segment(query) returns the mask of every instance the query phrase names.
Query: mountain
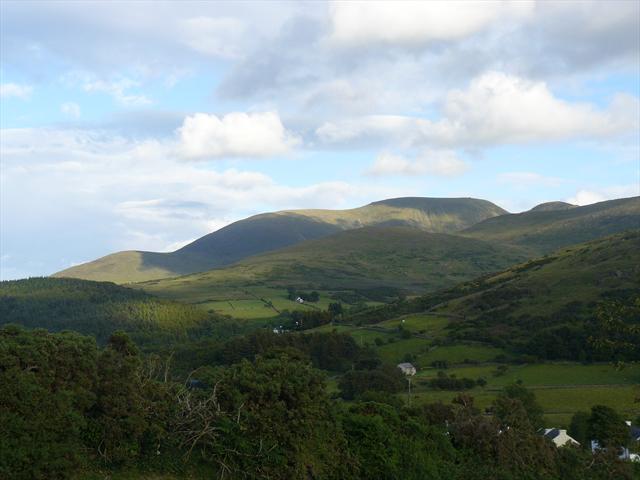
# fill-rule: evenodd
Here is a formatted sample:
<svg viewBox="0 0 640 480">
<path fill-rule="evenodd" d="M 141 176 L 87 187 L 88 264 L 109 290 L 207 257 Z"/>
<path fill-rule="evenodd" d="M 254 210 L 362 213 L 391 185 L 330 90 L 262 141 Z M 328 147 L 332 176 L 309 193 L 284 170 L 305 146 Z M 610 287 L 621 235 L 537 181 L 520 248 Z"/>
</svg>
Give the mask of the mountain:
<svg viewBox="0 0 640 480">
<path fill-rule="evenodd" d="M 253 287 L 264 287 L 283 290 L 289 287 L 326 291 L 362 291 L 380 289 L 402 290 L 415 293 L 442 288 L 490 272 L 496 271 L 523 260 L 526 256 L 517 249 L 492 244 L 479 240 L 446 234 L 427 232 L 409 227 L 366 227 L 337 233 L 328 237 L 308 241 L 282 249 L 247 258 L 233 265 L 187 276 L 146 282 L 136 285 L 153 294 L 194 303 L 238 298 L 234 292 L 245 291 Z"/>
<path fill-rule="evenodd" d="M 116 330 L 125 330 L 139 342 L 147 344 L 178 341 L 210 334 L 215 331 L 222 330 L 222 319 L 193 306 L 156 298 L 142 291 L 123 287 L 107 282 L 96 282 L 76 279 L 42 278 L 32 278 L 21 280 L 0 282 L 0 325 L 13 323 L 32 328 L 46 328 L 51 331 L 73 330 L 95 336 L 101 344 Z"/>
<path fill-rule="evenodd" d="M 249 256 L 290 246 L 307 240 L 321 238 L 343 230 L 379 225 L 401 225 L 414 227 L 428 232 L 445 233 L 456 232 L 488 218 L 506 214 L 506 211 L 488 201 L 469 198 L 432 198 L 411 197 L 385 200 L 350 210 L 295 210 L 261 214 L 233 223 L 219 230 L 204 236 L 174 252 L 164 253 L 133 251 L 118 252 L 96 260 L 58 272 L 53 277 L 67 277 L 128 283 L 169 277 L 207 270 L 231 264 Z"/>
<path fill-rule="evenodd" d="M 410 313 L 429 311 L 432 316 L 447 319 L 447 344 L 467 344 L 478 342 L 545 359 L 585 360 L 595 353 L 590 350 L 590 339 L 602 334 L 602 327 L 596 322 L 600 305 L 614 301 L 629 305 L 640 300 L 640 228 L 593 241 L 572 246 L 489 275 L 459 284 L 454 287 L 426 294 L 404 303 L 384 305 L 359 312 L 344 321 L 351 323 L 376 323 Z M 626 311 L 618 309 L 612 318 L 631 325 L 640 324 L 640 303 Z M 640 358 L 637 348 L 634 359 Z"/>
<path fill-rule="evenodd" d="M 485 220 L 466 229 L 460 234 L 491 242 L 498 242 L 527 249 L 532 256 L 541 255 L 563 247 L 603 237 L 630 229 L 640 228 L 640 196 L 607 201 L 586 206 L 560 209 L 555 201 L 552 208 L 544 207 L 544 204 L 524 213 L 503 215 Z"/>
<path fill-rule="evenodd" d="M 556 201 L 552 202 L 548 202 L 540 204 L 536 206 L 529 210 L 530 212 L 543 211 L 547 211 L 568 210 L 577 206 L 566 202 Z"/>
</svg>

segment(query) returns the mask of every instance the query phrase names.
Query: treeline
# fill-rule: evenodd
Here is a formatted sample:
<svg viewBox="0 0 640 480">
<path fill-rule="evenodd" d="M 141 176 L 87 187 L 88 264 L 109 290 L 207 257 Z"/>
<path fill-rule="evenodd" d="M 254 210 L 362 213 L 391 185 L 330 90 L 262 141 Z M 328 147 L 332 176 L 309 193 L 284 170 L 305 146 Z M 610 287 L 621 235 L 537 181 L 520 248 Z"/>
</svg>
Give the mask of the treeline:
<svg viewBox="0 0 640 480">
<path fill-rule="evenodd" d="M 16 327 L 0 328 L 0 478 L 29 479 L 84 478 L 99 470 L 103 476 L 125 468 L 157 474 L 169 473 L 176 478 L 366 479 L 514 480 L 527 479 L 573 480 L 632 479 L 640 472 L 632 464 L 619 461 L 613 448 L 592 456 L 590 452 L 571 448 L 558 449 L 536 432 L 542 415 L 531 392 L 519 386 L 511 386 L 494 402 L 492 416 L 481 415 L 470 396 L 461 393 L 451 404 L 432 404 L 408 409 L 387 388 L 389 381 L 402 384 L 402 377 L 370 362 L 368 371 L 379 371 L 385 378 L 372 376 L 365 382 L 357 381 L 360 392 L 352 404 L 330 400 L 323 373 L 311 366 L 304 352 L 305 344 L 267 347 L 259 338 L 252 341 L 261 353 L 226 366 L 203 365 L 186 380 L 173 379 L 166 362 L 155 356 L 143 357 L 133 342 L 122 332 L 112 335 L 103 349 L 93 339 L 71 332 L 54 334 L 41 330 L 29 331 Z M 607 428 L 597 430 L 603 445 L 616 445 Z"/>
<path fill-rule="evenodd" d="M 109 282 L 99 282 L 62 278 L 32 278 L 24 280 L 0 282 L 0 325 L 13 323 L 32 328 L 45 328 L 52 331 L 72 330 L 95 336 L 99 344 L 104 344 L 112 333 L 117 330 L 127 331 L 141 346 L 160 345 L 188 339 L 224 336 L 242 328 L 241 322 L 232 321 L 189 305 L 159 299 L 139 290 L 122 287 Z"/>
</svg>

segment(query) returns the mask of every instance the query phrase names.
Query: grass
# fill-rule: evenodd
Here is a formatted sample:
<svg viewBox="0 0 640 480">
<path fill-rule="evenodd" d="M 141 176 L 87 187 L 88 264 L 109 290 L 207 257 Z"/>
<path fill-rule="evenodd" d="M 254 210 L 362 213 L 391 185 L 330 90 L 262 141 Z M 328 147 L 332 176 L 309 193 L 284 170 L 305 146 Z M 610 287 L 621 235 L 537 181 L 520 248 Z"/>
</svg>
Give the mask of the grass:
<svg viewBox="0 0 640 480">
<path fill-rule="evenodd" d="M 593 405 L 605 405 L 613 408 L 628 418 L 636 418 L 640 412 L 638 404 L 633 401 L 638 392 L 637 388 L 630 386 L 610 386 L 606 387 L 586 386 L 575 386 L 571 388 L 532 388 L 538 402 L 542 406 L 548 426 L 568 426 L 572 415 L 578 411 L 589 411 Z M 437 402 L 449 403 L 459 393 L 447 391 L 421 391 L 417 390 L 412 398 L 412 403 L 416 405 Z M 499 390 L 492 390 L 476 388 L 467 392 L 474 397 L 476 407 L 482 409 L 489 407 L 498 394 Z"/>
<path fill-rule="evenodd" d="M 446 361 L 451 365 L 464 363 L 468 361 L 477 362 L 486 362 L 495 359 L 496 356 L 504 354 L 503 350 L 493 347 L 478 345 L 454 345 L 450 346 L 440 346 L 432 349 L 418 358 L 417 364 L 421 367 L 425 367 L 436 361 Z"/>
<path fill-rule="evenodd" d="M 400 326 L 414 333 L 418 333 L 423 334 L 431 338 L 443 338 L 446 334 L 445 328 L 449 323 L 449 319 L 445 317 L 423 314 L 411 314 L 389 320 L 377 324 L 389 328 L 399 328 Z"/>
<path fill-rule="evenodd" d="M 640 393 L 640 365 L 631 365 L 621 370 L 609 364 L 586 365 L 571 363 L 540 364 L 517 366 L 510 366 L 506 374 L 501 376 L 493 376 L 497 365 L 486 365 L 452 368 L 445 370 L 448 375 L 454 374 L 459 378 L 485 378 L 488 384 L 483 388 L 477 387 L 468 391 L 474 398 L 478 407 L 483 409 L 489 406 L 503 387 L 517 380 L 521 380 L 525 386 L 534 392 L 538 401 L 543 408 L 548 425 L 567 426 L 572 415 L 578 411 L 589 411 L 592 406 L 600 404 L 610 406 L 629 418 L 636 418 L 640 412 L 640 404 L 633 402 Z M 437 374 L 437 370 L 431 368 L 419 371 L 414 382 L 416 395 L 414 399 L 415 403 L 450 402 L 459 392 L 430 390 L 421 381 L 433 377 Z"/>
<path fill-rule="evenodd" d="M 585 365 L 570 363 L 553 364 L 511 365 L 504 375 L 495 376 L 496 365 L 488 365 L 450 368 L 445 371 L 449 374 L 454 374 L 460 378 L 466 377 L 476 379 L 481 377 L 488 381 L 487 388 L 494 387 L 501 387 L 521 380 L 525 386 L 537 386 L 600 385 L 640 384 L 640 365 L 630 365 L 622 369 L 616 368 L 608 364 Z M 437 369 L 423 369 L 418 376 L 428 378 L 436 375 Z"/>
</svg>

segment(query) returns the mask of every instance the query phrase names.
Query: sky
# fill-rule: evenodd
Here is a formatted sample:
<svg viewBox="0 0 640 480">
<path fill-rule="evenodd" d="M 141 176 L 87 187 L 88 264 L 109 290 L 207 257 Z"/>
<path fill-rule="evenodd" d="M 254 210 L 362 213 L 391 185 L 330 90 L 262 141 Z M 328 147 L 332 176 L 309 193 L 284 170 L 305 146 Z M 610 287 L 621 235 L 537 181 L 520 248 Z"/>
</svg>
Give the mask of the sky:
<svg viewBox="0 0 640 480">
<path fill-rule="evenodd" d="M 300 208 L 352 208 L 385 198 L 408 196 L 485 198 L 512 212 L 524 211 L 541 202 L 560 200 L 582 205 L 640 194 L 640 1 L 584 1 L 275 2 L 15 1 L 0 1 L 0 278 L 7 279 L 44 275 L 120 250 L 170 251 L 234 221 L 260 212 Z"/>
</svg>

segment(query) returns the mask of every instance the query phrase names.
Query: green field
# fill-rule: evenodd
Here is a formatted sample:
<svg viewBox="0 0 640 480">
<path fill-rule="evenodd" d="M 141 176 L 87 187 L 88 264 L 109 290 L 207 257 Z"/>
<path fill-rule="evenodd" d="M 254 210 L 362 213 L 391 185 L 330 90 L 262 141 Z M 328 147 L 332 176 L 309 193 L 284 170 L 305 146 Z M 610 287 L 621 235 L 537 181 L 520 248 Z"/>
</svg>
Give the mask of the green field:
<svg viewBox="0 0 640 480">
<path fill-rule="evenodd" d="M 460 378 L 464 377 L 476 379 L 481 377 L 486 379 L 488 383 L 486 388 L 499 387 L 518 381 L 527 386 L 532 385 L 558 386 L 575 385 L 603 385 L 640 384 L 640 365 L 631 364 L 623 368 L 616 368 L 608 364 L 585 365 L 572 363 L 555 363 L 551 364 L 517 365 L 510 365 L 505 375 L 495 376 L 496 365 L 488 365 L 450 368 L 445 371 L 449 374 L 454 374 Z M 428 378 L 436 375 L 437 369 L 422 369 L 417 376 Z"/>
<path fill-rule="evenodd" d="M 443 338 L 446 334 L 445 328 L 450 322 L 449 318 L 430 314 L 410 314 L 380 323 L 378 325 L 390 328 L 399 328 L 400 326 L 414 333 L 419 333 L 427 336 L 431 338 Z"/>
<path fill-rule="evenodd" d="M 640 413 L 640 407 L 633 401 L 638 394 L 638 388 L 633 386 L 575 386 L 570 388 L 542 388 L 530 387 L 535 394 L 538 402 L 543 408 L 548 427 L 567 427 L 573 414 L 578 411 L 589 411 L 593 405 L 605 405 L 615 409 L 628 418 L 636 418 Z M 412 404 L 431 403 L 440 401 L 446 403 L 450 402 L 459 393 L 448 391 L 425 391 L 417 388 L 412 397 Z M 476 388 L 467 392 L 474 397 L 476 406 L 481 409 L 489 407 L 500 391 Z M 406 398 L 406 394 L 401 395 Z"/>
<path fill-rule="evenodd" d="M 539 403 L 543 407 L 549 426 L 555 425 L 566 426 L 575 411 L 587 411 L 594 405 L 600 404 L 610 406 L 630 418 L 636 418 L 640 413 L 640 404 L 633 401 L 640 393 L 640 365 L 629 365 L 621 370 L 610 364 L 585 365 L 569 363 L 510 366 L 506 374 L 495 377 L 496 365 L 487 365 L 451 368 L 446 370 L 447 375 L 455 375 L 459 378 L 485 379 L 488 383 L 484 388 L 477 387 L 468 391 L 474 398 L 479 409 L 488 407 L 504 386 L 519 380 L 528 388 L 533 390 Z M 432 390 L 424 384 L 424 380 L 436 376 L 437 370 L 429 367 L 418 372 L 413 382 L 415 394 L 413 401 L 419 403 L 450 402 L 459 392 Z"/>
</svg>

